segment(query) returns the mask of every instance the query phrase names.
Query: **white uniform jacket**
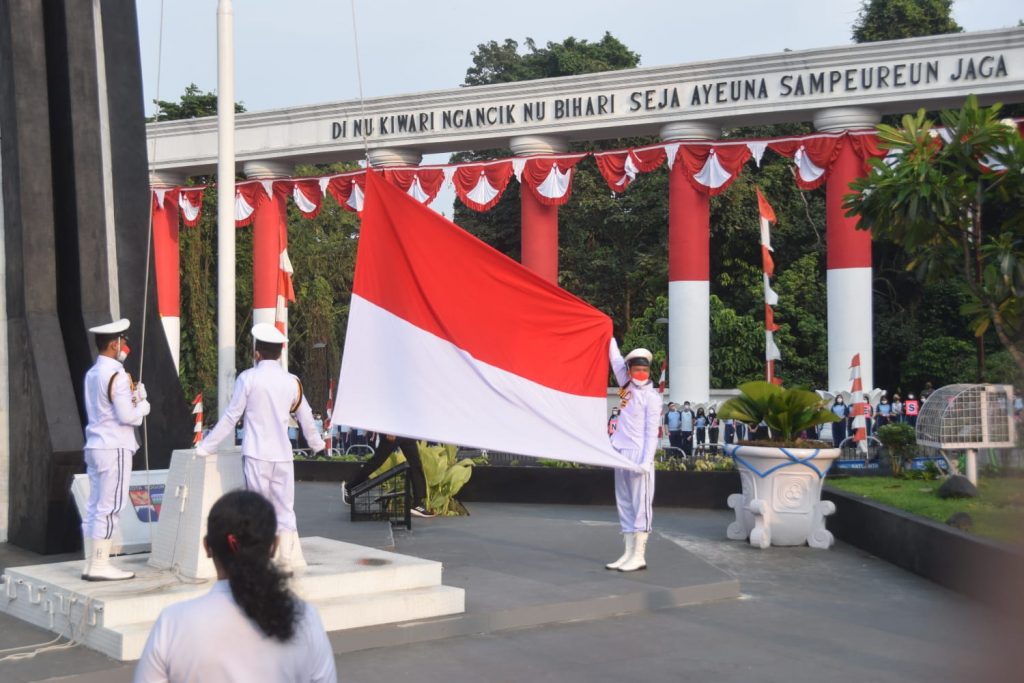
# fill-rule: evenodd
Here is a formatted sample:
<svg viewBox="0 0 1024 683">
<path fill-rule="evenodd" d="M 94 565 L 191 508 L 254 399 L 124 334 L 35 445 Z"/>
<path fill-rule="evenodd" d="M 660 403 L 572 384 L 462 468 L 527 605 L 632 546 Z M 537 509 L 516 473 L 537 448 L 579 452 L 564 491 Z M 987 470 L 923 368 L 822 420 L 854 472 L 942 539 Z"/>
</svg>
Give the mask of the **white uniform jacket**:
<svg viewBox="0 0 1024 683">
<path fill-rule="evenodd" d="M 263 360 L 255 367 L 242 372 L 237 378 L 228 408 L 198 448 L 213 453 L 221 441 L 235 432 L 235 426 L 244 413 L 242 455 L 259 460 L 292 462 L 292 445 L 288 437 L 288 423 L 293 410 L 309 446 L 317 452 L 326 446 L 315 426 L 311 409 L 301 391 L 301 385 L 297 377 L 285 371 L 278 360 Z"/>
<path fill-rule="evenodd" d="M 86 374 L 84 384 L 84 399 L 88 421 L 85 431 L 85 449 L 123 449 L 133 452 L 139 448 L 134 428 L 142 424 L 145 412 L 136 406 L 132 393 L 131 380 L 121 362 L 107 356 L 100 355 Z"/>
<path fill-rule="evenodd" d="M 336 673 L 333 653 L 318 613 L 311 605 L 300 603 L 301 615 L 292 639 L 287 644 L 267 636 L 246 615 L 234 600 L 228 581 L 221 580 L 204 596 L 175 604 L 164 609 L 154 625 L 134 674 L 134 683 L 172 683 L 191 682 L 202 683 L 257 682 L 261 681 L 335 683 Z"/>
<path fill-rule="evenodd" d="M 658 432 L 661 420 L 662 398 L 654 389 L 651 381 L 639 386 L 631 380 L 627 367 L 614 338 L 610 341 L 609 358 L 612 369 L 618 382 L 628 393 L 628 399 L 625 406 L 621 406 L 617 427 L 611 438 L 612 445 L 619 451 L 624 453 L 630 451 L 637 453 L 639 458 L 637 463 L 645 467 L 652 466 L 658 443 Z"/>
</svg>

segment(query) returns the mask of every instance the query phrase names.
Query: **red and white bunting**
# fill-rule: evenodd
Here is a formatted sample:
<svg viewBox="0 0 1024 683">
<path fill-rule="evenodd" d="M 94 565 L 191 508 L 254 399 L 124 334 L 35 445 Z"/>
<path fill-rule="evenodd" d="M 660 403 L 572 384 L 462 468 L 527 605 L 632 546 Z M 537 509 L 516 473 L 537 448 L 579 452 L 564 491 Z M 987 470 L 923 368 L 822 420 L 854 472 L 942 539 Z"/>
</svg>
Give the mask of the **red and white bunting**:
<svg viewBox="0 0 1024 683">
<path fill-rule="evenodd" d="M 308 178 L 296 179 L 292 185 L 291 192 L 293 201 L 303 216 L 308 219 L 313 219 L 317 217 L 322 207 L 324 192 L 324 185 L 319 178 Z"/>
<path fill-rule="evenodd" d="M 186 226 L 195 228 L 197 226 L 201 217 L 204 187 L 192 188 L 186 188 L 182 187 L 178 195 L 178 201 L 181 217 Z"/>
<path fill-rule="evenodd" d="M 505 190 L 513 172 L 513 165 L 511 159 L 506 161 L 476 164 L 459 165 L 452 176 L 452 180 L 457 196 L 469 208 L 480 212 L 487 211 L 497 204 Z"/>
<path fill-rule="evenodd" d="M 651 148 L 643 148 L 594 153 L 594 158 L 600 172 L 611 190 L 619 193 L 624 192 L 640 173 L 649 173 L 657 168 L 667 160 L 667 154 L 665 146 L 659 146 Z"/>
<path fill-rule="evenodd" d="M 544 157 L 531 157 L 524 160 L 521 171 L 517 170 L 517 177 L 526 190 L 531 192 L 541 204 L 556 206 L 564 205 L 569 199 L 571 195 L 572 179 L 576 164 L 587 155 L 584 154 Z"/>
<path fill-rule="evenodd" d="M 421 203 L 426 204 L 433 202 L 445 181 L 444 169 L 438 168 L 414 168 L 394 169 L 388 168 L 383 171 L 385 179 Z"/>
<path fill-rule="evenodd" d="M 234 212 L 236 227 L 244 227 L 250 225 L 255 218 L 255 210 L 264 200 L 270 194 L 261 181 L 253 181 L 236 185 L 235 206 Z"/>
<path fill-rule="evenodd" d="M 192 403 L 193 407 L 192 413 L 195 415 L 194 424 L 193 446 L 197 444 L 203 439 L 203 397 L 201 391 L 194 399 Z"/>
<path fill-rule="evenodd" d="M 722 193 L 735 181 L 751 154 L 750 149 L 745 145 L 717 145 L 709 143 L 682 144 L 676 157 L 684 175 L 693 187 L 702 193 L 713 196 Z"/>
<path fill-rule="evenodd" d="M 365 172 L 361 171 L 331 177 L 327 185 L 327 189 L 341 207 L 349 211 L 362 212 L 365 183 Z"/>
<path fill-rule="evenodd" d="M 814 189 L 825 183 L 832 165 L 841 150 L 841 146 L 849 135 L 843 134 L 833 134 L 776 140 L 768 142 L 768 148 L 782 155 L 793 159 L 796 167 L 796 183 L 801 189 L 808 190 Z"/>
</svg>

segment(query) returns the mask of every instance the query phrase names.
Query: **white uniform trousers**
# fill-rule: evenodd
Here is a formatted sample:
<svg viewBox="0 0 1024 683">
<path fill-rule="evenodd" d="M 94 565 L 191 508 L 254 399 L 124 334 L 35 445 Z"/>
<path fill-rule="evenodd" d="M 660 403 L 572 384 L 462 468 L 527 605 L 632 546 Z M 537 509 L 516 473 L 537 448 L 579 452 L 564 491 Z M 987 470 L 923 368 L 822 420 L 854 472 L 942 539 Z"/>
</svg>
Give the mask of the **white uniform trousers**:
<svg viewBox="0 0 1024 683">
<path fill-rule="evenodd" d="M 615 469 L 615 490 L 617 507 L 622 533 L 643 532 L 650 532 L 652 523 L 652 508 L 655 486 L 655 472 L 646 473 Z M 619 453 L 635 462 L 640 456 L 639 450 L 623 449 Z"/>
<path fill-rule="evenodd" d="M 296 519 L 294 511 L 294 464 L 290 461 L 276 461 L 262 460 L 243 455 L 243 473 L 246 488 L 260 494 L 269 500 L 275 509 L 278 530 L 297 531 Z"/>
<path fill-rule="evenodd" d="M 119 527 L 122 508 L 126 504 L 131 476 L 133 451 L 126 449 L 84 449 L 85 459 L 90 486 L 90 493 L 85 518 L 82 524 L 83 537 L 98 539 L 111 539 Z"/>
</svg>

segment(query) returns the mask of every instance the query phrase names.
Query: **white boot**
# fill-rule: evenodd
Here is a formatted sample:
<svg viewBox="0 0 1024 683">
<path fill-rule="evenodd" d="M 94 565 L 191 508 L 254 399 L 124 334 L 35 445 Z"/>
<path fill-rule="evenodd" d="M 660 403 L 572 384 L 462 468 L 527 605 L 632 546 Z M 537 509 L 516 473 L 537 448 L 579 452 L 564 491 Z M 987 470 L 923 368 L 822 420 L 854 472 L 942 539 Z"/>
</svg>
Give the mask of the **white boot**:
<svg viewBox="0 0 1024 683">
<path fill-rule="evenodd" d="M 635 540 L 634 551 L 631 557 L 624 563 L 618 567 L 618 571 L 623 572 L 628 572 L 646 569 L 645 551 L 649 535 L 649 532 L 635 532 Z"/>
<path fill-rule="evenodd" d="M 83 538 L 83 549 L 84 563 L 81 576 L 83 580 L 89 575 L 92 563 L 93 547 L 94 539 L 87 536 Z"/>
<path fill-rule="evenodd" d="M 275 558 L 279 568 L 283 571 L 289 573 L 297 573 L 307 567 L 301 548 L 299 536 L 296 531 L 287 531 L 283 530 L 278 533 L 279 538 L 277 551 Z"/>
<path fill-rule="evenodd" d="M 92 539 L 91 560 L 82 578 L 89 581 L 113 581 L 130 579 L 134 577 L 134 573 L 118 569 L 109 563 L 109 557 L 112 541 L 108 539 Z"/>
<path fill-rule="evenodd" d="M 615 570 L 622 566 L 633 554 L 636 533 L 632 532 L 624 532 L 623 534 L 625 550 L 622 556 L 613 562 L 605 565 L 606 569 L 611 570 Z"/>
</svg>

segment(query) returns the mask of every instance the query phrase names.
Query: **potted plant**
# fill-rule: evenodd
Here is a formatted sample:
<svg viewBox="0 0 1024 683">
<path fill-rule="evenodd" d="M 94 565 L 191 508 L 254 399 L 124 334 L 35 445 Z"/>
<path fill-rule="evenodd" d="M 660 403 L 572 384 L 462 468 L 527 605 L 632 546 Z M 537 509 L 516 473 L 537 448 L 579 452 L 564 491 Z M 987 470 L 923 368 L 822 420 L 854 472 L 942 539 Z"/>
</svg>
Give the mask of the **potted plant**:
<svg viewBox="0 0 1024 683">
<path fill-rule="evenodd" d="M 819 425 L 840 420 L 816 393 L 800 389 L 786 389 L 768 382 L 756 381 L 739 385 L 740 395 L 725 402 L 718 411 L 719 418 L 736 420 L 747 424 L 752 431 L 762 425 L 767 428 L 767 438 L 726 445 L 725 449 L 735 462 L 740 474 L 742 493 L 729 496 L 728 505 L 736 511 L 736 521 L 728 526 L 727 536 L 735 540 L 747 539 L 757 547 L 808 545 L 818 548 L 829 548 L 833 542 L 833 536 L 825 527 L 825 517 L 835 512 L 834 503 L 820 500 L 821 487 L 827 471 L 841 450 L 807 437 L 808 431 Z"/>
</svg>

